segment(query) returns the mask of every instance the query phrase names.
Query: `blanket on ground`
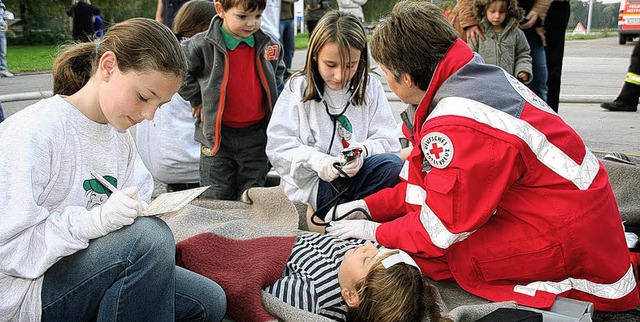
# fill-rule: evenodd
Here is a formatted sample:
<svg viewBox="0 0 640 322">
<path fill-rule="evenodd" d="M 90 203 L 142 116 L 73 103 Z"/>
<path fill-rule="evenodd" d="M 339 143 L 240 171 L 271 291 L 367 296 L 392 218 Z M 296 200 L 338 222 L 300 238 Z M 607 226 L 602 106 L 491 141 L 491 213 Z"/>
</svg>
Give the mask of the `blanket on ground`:
<svg viewBox="0 0 640 322">
<path fill-rule="evenodd" d="M 202 233 L 177 243 L 176 264 L 214 280 L 224 289 L 227 296 L 227 314 L 236 321 L 255 321 L 259 322 L 276 320 L 276 318 L 270 315 L 263 306 L 261 298 L 261 289 L 274 283 L 282 273 L 296 239 L 296 236 L 274 237 L 265 237 L 247 240 L 237 240 L 228 238 L 211 233 Z"/>
<path fill-rule="evenodd" d="M 268 237 L 291 237 L 297 235 L 299 214 L 297 208 L 288 200 L 281 187 L 249 189 L 243 197 L 243 201 L 239 202 L 212 200 L 195 200 L 176 213 L 167 214 L 162 216 L 174 232 L 174 236 L 179 245 L 190 237 L 209 232 L 235 240 L 247 240 Z M 437 288 L 441 284 L 446 298 L 441 305 L 444 310 L 443 314 L 447 314 L 455 321 L 474 321 L 500 307 L 516 308 L 516 304 L 512 302 L 493 303 L 474 296 L 461 290 L 455 283 L 436 283 Z M 308 321 L 331 322 L 330 319 L 295 308 L 285 303 L 268 292 L 261 291 L 262 302 L 266 310 L 280 321 Z M 183 262 L 185 253 L 180 251 Z M 246 310 L 251 309 L 246 305 L 242 305 Z M 246 321 L 238 318 L 233 320 Z"/>
</svg>

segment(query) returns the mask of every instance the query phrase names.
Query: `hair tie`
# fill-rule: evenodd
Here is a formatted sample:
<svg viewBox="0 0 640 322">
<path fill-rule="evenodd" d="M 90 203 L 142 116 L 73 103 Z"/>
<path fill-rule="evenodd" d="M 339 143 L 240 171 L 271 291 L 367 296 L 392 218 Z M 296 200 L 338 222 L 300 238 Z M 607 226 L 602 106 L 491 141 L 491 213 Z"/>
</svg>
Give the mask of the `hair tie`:
<svg viewBox="0 0 640 322">
<path fill-rule="evenodd" d="M 95 54 L 97 55 L 99 50 L 100 42 L 96 42 L 95 45 Z"/>
</svg>

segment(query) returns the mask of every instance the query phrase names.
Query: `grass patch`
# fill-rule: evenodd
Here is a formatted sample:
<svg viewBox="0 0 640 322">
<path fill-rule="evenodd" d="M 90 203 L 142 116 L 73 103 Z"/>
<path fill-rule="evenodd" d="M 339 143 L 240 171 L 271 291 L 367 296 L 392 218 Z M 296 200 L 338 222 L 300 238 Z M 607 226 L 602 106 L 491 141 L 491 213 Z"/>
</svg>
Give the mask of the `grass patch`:
<svg viewBox="0 0 640 322">
<path fill-rule="evenodd" d="M 618 31 L 615 29 L 593 29 L 590 34 L 578 34 L 574 35 L 570 33 L 572 31 L 568 30 L 567 31 L 566 40 L 582 40 L 602 38 L 616 36 L 618 35 Z"/>
<path fill-rule="evenodd" d="M 47 71 L 52 69 L 52 65 L 58 51 L 59 46 L 53 45 L 37 45 L 33 46 L 8 46 L 6 57 L 9 71 L 16 73 L 42 71 Z"/>
<path fill-rule="evenodd" d="M 7 47 L 7 60 L 9 71 L 16 73 L 46 71 L 50 71 L 54 60 L 59 50 L 60 46 L 56 45 L 35 45 L 31 46 L 16 45 Z M 306 49 L 308 44 L 309 38 L 308 33 L 297 34 L 295 40 L 295 49 Z"/>
<path fill-rule="evenodd" d="M 306 49 L 308 46 L 309 38 L 309 34 L 307 33 L 300 33 L 295 36 L 295 49 Z"/>
</svg>

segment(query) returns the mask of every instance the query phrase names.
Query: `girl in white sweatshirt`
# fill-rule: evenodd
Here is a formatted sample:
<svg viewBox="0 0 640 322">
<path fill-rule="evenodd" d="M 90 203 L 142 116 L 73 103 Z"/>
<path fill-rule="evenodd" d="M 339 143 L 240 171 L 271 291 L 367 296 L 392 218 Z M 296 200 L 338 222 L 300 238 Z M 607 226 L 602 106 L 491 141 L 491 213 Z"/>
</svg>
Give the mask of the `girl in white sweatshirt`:
<svg viewBox="0 0 640 322">
<path fill-rule="evenodd" d="M 310 40 L 305 66 L 301 72 L 292 76 L 279 97 L 267 130 L 268 141 L 266 151 L 270 161 L 281 177 L 281 184 L 290 200 L 308 204 L 309 216 L 315 211 L 318 217 L 309 224 L 322 224 L 328 209 L 332 206 L 366 196 L 381 189 L 395 185 L 402 165 L 399 155 L 401 147 L 398 139 L 397 128 L 380 81 L 368 72 L 369 65 L 367 40 L 363 25 L 355 16 L 338 11 L 334 11 L 326 14 L 319 22 Z M 344 156 L 350 154 L 355 157 L 350 161 Z M 335 220 L 328 215 L 327 221 Z"/>
<path fill-rule="evenodd" d="M 150 200 L 153 189 L 152 177 L 141 161 L 128 128 L 146 119 L 152 119 L 157 108 L 170 99 L 182 83 L 187 61 L 170 29 L 150 19 L 136 18 L 112 26 L 100 42 L 79 43 L 66 49 L 53 64 L 54 96 L 40 101 L 13 115 L 0 125 L 0 211 L 0 321 L 74 320 L 83 321 L 172 321 L 197 316 L 213 321 L 222 319 L 226 309 L 226 299 L 223 290 L 214 282 L 197 274 L 175 266 L 175 249 L 173 236 L 167 225 L 158 218 L 139 217 Z M 96 179 L 101 175 L 110 183 L 104 185 Z"/>
</svg>

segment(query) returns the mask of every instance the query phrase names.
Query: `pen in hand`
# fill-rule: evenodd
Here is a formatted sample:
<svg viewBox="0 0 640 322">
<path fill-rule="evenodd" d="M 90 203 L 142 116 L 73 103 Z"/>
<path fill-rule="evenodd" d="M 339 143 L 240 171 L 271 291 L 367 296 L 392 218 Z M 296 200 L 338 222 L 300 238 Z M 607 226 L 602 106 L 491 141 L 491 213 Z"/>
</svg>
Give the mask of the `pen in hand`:
<svg viewBox="0 0 640 322">
<path fill-rule="evenodd" d="M 119 190 L 114 186 L 100 174 L 93 170 L 90 170 L 90 172 L 104 187 L 108 189 L 113 193 L 114 193 Z M 126 191 L 130 189 L 124 189 L 123 193 L 133 199 L 139 202 L 139 206 L 137 207 L 139 212 L 143 212 L 148 206 L 144 201 L 139 200 L 138 190 L 136 189 L 135 188 L 135 193 L 132 194 L 128 191 Z"/>
<path fill-rule="evenodd" d="M 139 199 L 137 187 L 132 186 L 119 190 L 112 184 L 99 174 L 91 169 L 90 173 L 107 189 L 111 191 L 111 194 L 106 201 L 99 206 L 98 211 L 94 211 L 90 210 L 89 214 L 96 214 L 91 216 L 97 234 L 89 236 L 92 238 L 96 238 L 120 229 L 125 226 L 131 225 L 144 209 L 146 203 Z"/>
<path fill-rule="evenodd" d="M 104 187 L 108 189 L 113 193 L 115 193 L 117 190 L 118 189 L 114 186 L 102 176 L 95 171 L 94 170 L 90 170 L 90 172 Z"/>
</svg>

